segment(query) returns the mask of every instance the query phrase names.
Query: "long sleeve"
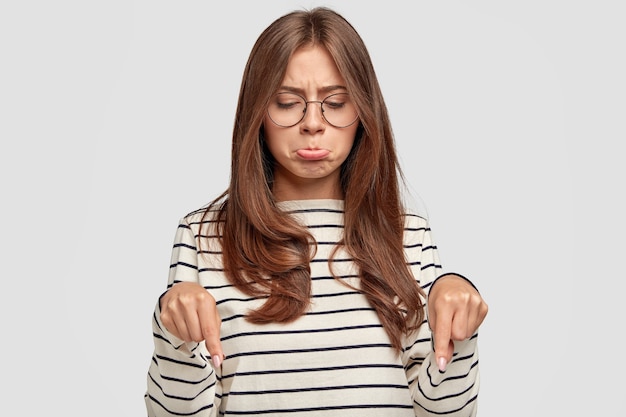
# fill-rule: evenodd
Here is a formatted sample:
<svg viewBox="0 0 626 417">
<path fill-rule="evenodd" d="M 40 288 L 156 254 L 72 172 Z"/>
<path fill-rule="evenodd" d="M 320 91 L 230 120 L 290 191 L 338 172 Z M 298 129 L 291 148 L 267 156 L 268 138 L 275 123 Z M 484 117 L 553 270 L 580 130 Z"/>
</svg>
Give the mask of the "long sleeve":
<svg viewBox="0 0 626 417">
<path fill-rule="evenodd" d="M 160 312 L 158 302 L 152 320 L 154 351 L 148 374 L 145 398 L 148 417 L 181 416 L 198 416 L 204 417 L 215 416 L 219 407 L 217 376 L 203 343 L 186 343 L 168 332 L 160 321 Z M 198 282 L 198 267 L 196 239 L 186 219 L 181 219 L 177 231 L 171 261 L 168 288 L 176 282 L 187 281 Z"/>
<path fill-rule="evenodd" d="M 224 415 L 286 417 L 296 415 L 323 415 L 327 417 L 423 417 L 439 415 L 474 416 L 478 381 L 475 338 L 457 344 L 454 359 L 444 374 L 440 373 L 432 356 L 430 331 L 426 320 L 415 333 L 406 338 L 401 356 L 394 348 L 375 310 L 359 289 L 360 277 L 351 255 L 342 248 L 334 252 L 343 235 L 344 224 L 343 200 L 304 200 L 280 203 L 282 207 L 310 230 L 317 245 L 311 261 L 311 302 L 305 314 L 290 323 L 271 323 L 260 325 L 246 320 L 248 312 L 263 306 L 264 298 L 247 295 L 232 284 L 224 271 L 216 217 L 204 216 L 202 210 L 182 218 L 177 231 L 173 250 L 168 287 L 183 281 L 197 282 L 214 296 L 221 321 L 220 335 L 225 357 L 219 369 L 214 370 L 204 343 L 185 343 L 172 335 L 162 326 L 158 304 L 153 319 L 155 351 L 149 369 L 146 403 L 149 417 L 174 416 L 210 417 Z M 406 259 L 415 278 L 427 293 L 441 268 L 426 220 L 417 216 L 407 216 L 404 238 Z"/>
<path fill-rule="evenodd" d="M 458 417 L 476 415 L 479 384 L 477 334 L 467 340 L 455 343 L 453 358 L 444 373 L 438 370 L 432 346 L 432 334 L 426 321 L 415 334 L 408 339 L 403 355 L 403 360 L 412 397 L 416 416 L 438 416 L 442 415 Z M 441 274 L 441 267 L 436 247 L 432 239 L 432 234 L 425 219 L 415 216 L 408 216 L 405 234 L 405 250 L 411 267 L 416 278 L 427 294 L 435 278 Z"/>
</svg>

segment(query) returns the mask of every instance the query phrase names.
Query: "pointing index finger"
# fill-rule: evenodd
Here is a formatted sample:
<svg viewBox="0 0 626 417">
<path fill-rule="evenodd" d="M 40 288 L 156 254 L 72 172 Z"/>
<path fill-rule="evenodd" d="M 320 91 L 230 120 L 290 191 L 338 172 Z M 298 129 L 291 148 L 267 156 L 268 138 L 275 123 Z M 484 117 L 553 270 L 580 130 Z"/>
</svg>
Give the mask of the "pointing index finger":
<svg viewBox="0 0 626 417">
<path fill-rule="evenodd" d="M 447 315 L 445 314 L 438 314 L 437 313 L 432 335 L 436 361 L 440 371 L 445 371 L 447 365 L 451 359 L 451 353 L 449 348 L 451 343 L 451 335 L 452 317 Z"/>
<path fill-rule="evenodd" d="M 203 303 L 198 310 L 198 317 L 202 333 L 206 347 L 210 354 L 212 362 L 217 369 L 221 364 L 225 356 L 223 352 L 220 337 L 221 319 L 215 305 L 210 303 Z"/>
</svg>

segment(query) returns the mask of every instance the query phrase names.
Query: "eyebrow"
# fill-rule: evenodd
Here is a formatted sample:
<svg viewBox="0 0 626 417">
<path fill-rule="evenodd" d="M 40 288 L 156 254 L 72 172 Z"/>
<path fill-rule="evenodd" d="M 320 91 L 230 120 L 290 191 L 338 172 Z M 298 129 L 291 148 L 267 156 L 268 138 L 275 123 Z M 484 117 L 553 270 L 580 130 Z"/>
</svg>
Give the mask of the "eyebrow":
<svg viewBox="0 0 626 417">
<path fill-rule="evenodd" d="M 323 93 L 327 93 L 338 90 L 344 90 L 348 91 L 346 87 L 341 85 L 328 85 L 330 86 L 325 86 L 319 89 L 318 90 L 318 91 Z M 304 94 L 304 90 L 300 88 L 288 86 L 282 86 L 281 85 L 280 90 L 284 90 L 290 92 L 298 93 L 302 95 Z"/>
</svg>

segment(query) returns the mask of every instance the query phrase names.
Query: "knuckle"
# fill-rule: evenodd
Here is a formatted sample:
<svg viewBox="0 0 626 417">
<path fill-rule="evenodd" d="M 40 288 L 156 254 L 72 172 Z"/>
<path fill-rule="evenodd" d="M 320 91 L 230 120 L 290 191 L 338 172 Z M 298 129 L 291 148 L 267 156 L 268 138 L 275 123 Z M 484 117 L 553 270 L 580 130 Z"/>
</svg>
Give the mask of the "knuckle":
<svg viewBox="0 0 626 417">
<path fill-rule="evenodd" d="M 471 295 L 465 292 L 448 292 L 443 297 L 444 302 L 449 305 L 468 305 L 471 301 Z"/>
<path fill-rule="evenodd" d="M 160 317 L 161 322 L 165 325 L 167 326 L 167 325 L 171 324 L 172 321 L 171 316 L 168 312 L 161 312 Z"/>
<path fill-rule="evenodd" d="M 190 297 L 195 303 L 200 304 L 214 304 L 213 298 L 211 296 L 207 291 L 203 289 L 203 290 L 193 293 Z"/>
</svg>

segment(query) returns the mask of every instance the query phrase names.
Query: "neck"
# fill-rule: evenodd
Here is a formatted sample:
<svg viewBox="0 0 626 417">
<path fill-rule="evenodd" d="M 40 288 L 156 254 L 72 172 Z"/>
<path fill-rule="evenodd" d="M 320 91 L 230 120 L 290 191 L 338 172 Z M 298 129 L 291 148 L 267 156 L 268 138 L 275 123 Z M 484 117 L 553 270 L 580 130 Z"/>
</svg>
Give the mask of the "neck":
<svg viewBox="0 0 626 417">
<path fill-rule="evenodd" d="M 282 177 L 275 179 L 272 191 L 276 201 L 299 200 L 316 199 L 343 199 L 343 193 L 339 182 L 339 178 L 307 179 L 300 178 L 291 180 Z"/>
</svg>

